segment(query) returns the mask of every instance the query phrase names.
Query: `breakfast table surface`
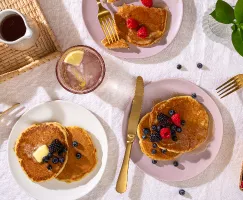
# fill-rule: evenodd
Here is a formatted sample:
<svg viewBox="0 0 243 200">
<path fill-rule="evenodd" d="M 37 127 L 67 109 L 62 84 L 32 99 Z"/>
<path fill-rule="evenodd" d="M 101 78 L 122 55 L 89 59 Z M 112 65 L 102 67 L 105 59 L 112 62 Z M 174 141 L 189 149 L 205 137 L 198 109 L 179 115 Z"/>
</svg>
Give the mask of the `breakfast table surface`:
<svg viewBox="0 0 243 200">
<path fill-rule="evenodd" d="M 128 199 L 135 200 L 156 200 L 160 199 L 167 200 L 176 199 L 211 200 L 238 200 L 243 199 L 243 192 L 239 190 L 239 184 L 240 172 L 243 159 L 243 95 L 242 91 L 238 91 L 222 100 L 217 96 L 216 88 L 231 77 L 243 72 L 243 58 L 233 50 L 231 46 L 218 42 L 212 41 L 205 33 L 203 29 L 203 17 L 209 8 L 215 5 L 216 0 L 184 0 L 184 15 L 181 28 L 177 36 L 170 46 L 162 52 L 150 58 L 122 60 L 111 55 L 104 51 L 93 41 L 84 24 L 82 17 L 82 0 L 39 0 L 40 5 L 63 51 L 74 45 L 83 44 L 93 47 L 103 56 L 106 66 L 106 76 L 101 86 L 93 92 L 85 95 L 75 95 L 62 88 L 56 79 L 55 68 L 57 59 L 53 60 L 0 85 L 0 92 L 1 112 L 17 102 L 21 103 L 21 108 L 0 119 L 0 200 L 28 200 L 33 199 L 20 188 L 12 177 L 8 164 L 7 150 L 8 138 L 12 127 L 19 117 L 27 110 L 41 103 L 59 99 L 76 103 L 88 109 L 95 114 L 102 124 L 107 134 L 109 151 L 106 169 L 100 182 L 95 189 L 82 199 L 87 200 L 103 199 L 108 200 Z M 138 75 L 142 76 L 146 83 L 168 78 L 182 78 L 190 81 L 201 87 L 214 99 L 222 114 L 224 126 L 224 133 L 222 145 L 218 155 L 213 163 L 201 174 L 187 181 L 181 182 L 162 182 L 147 175 L 131 162 L 129 170 L 127 193 L 119 194 L 114 190 L 122 162 L 125 149 L 122 132 L 122 125 L 125 109 L 134 93 L 135 80 Z M 188 194 L 184 197 L 180 196 L 179 191 L 182 187 Z M 203 69 L 197 69 L 197 62 L 203 63 Z M 177 63 L 183 66 L 182 70 L 176 69 Z M 237 0 L 231 0 L 230 3 L 235 4 Z M 89 13 L 95 16 L 96 13 Z"/>
</svg>

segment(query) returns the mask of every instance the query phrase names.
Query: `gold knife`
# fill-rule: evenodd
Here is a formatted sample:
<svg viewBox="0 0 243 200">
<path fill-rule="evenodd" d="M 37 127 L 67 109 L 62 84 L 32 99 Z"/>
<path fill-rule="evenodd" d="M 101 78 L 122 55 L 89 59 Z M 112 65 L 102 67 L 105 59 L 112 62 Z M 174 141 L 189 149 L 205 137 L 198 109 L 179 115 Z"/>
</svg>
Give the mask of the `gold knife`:
<svg viewBox="0 0 243 200">
<path fill-rule="evenodd" d="M 143 79 L 140 75 L 136 80 L 136 84 L 135 95 L 132 104 L 131 110 L 128 122 L 127 133 L 126 149 L 123 162 L 116 186 L 116 191 L 119 193 L 123 193 L 126 191 L 127 187 L 128 172 L 130 157 L 131 150 L 135 137 L 137 133 L 137 128 L 142 108 L 144 92 L 144 84 Z"/>
</svg>

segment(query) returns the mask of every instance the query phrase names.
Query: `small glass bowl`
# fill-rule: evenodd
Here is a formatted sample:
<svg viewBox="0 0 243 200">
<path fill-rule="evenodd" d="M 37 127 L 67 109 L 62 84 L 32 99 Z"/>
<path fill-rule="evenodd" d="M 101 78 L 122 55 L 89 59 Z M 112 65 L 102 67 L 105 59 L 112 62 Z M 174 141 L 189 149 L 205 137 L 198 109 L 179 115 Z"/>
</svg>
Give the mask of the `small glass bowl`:
<svg viewBox="0 0 243 200">
<path fill-rule="evenodd" d="M 75 46 L 68 49 L 63 53 L 57 63 L 56 68 L 56 75 L 59 82 L 63 88 L 72 93 L 77 94 L 84 94 L 89 93 L 95 90 L 102 82 L 104 78 L 106 70 L 104 61 L 100 54 L 94 49 L 88 46 L 82 45 L 78 45 L 80 46 Z M 67 55 L 72 52 L 78 50 L 80 50 L 84 52 L 84 56 L 82 61 L 79 67 L 71 66 L 65 63 L 64 61 Z M 81 89 L 80 88 L 78 89 L 74 87 L 74 82 L 75 84 L 79 81 L 77 77 L 75 79 L 75 74 L 74 74 L 70 71 L 70 67 L 76 68 L 75 71 L 79 70 L 78 73 L 80 72 L 79 76 L 83 77 L 86 83 L 85 87 Z M 82 71 L 82 75 L 81 75 L 80 71 Z"/>
</svg>

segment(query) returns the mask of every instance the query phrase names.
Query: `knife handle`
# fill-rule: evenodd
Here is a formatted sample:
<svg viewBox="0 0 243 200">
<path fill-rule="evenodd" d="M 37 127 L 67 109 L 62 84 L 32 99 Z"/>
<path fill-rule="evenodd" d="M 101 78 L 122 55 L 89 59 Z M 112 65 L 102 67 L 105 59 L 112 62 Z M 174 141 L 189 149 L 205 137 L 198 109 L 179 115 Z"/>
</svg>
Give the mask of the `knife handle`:
<svg viewBox="0 0 243 200">
<path fill-rule="evenodd" d="M 132 142 L 129 142 L 128 144 L 127 142 L 126 149 L 124 157 L 123 162 L 119 176 L 117 182 L 116 187 L 116 191 L 119 193 L 123 193 L 125 192 L 127 188 L 128 172 L 130 157 L 132 145 Z"/>
</svg>

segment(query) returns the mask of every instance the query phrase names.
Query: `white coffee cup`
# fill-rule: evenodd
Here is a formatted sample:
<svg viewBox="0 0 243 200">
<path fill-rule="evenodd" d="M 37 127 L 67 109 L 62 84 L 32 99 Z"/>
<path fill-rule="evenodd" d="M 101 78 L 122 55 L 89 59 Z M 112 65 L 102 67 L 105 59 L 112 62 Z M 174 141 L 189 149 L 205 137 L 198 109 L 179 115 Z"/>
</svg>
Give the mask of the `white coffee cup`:
<svg viewBox="0 0 243 200">
<path fill-rule="evenodd" d="M 16 40 L 14 41 L 5 41 L 0 32 L 0 42 L 6 44 L 11 48 L 18 50 L 25 50 L 30 48 L 35 45 L 36 42 L 39 37 L 39 28 L 36 22 L 28 17 L 26 17 L 22 14 L 16 10 L 12 9 L 7 9 L 0 12 L 0 25 L 5 18 L 11 15 L 19 15 L 23 19 L 26 29 L 25 35 L 24 35 Z"/>
</svg>

